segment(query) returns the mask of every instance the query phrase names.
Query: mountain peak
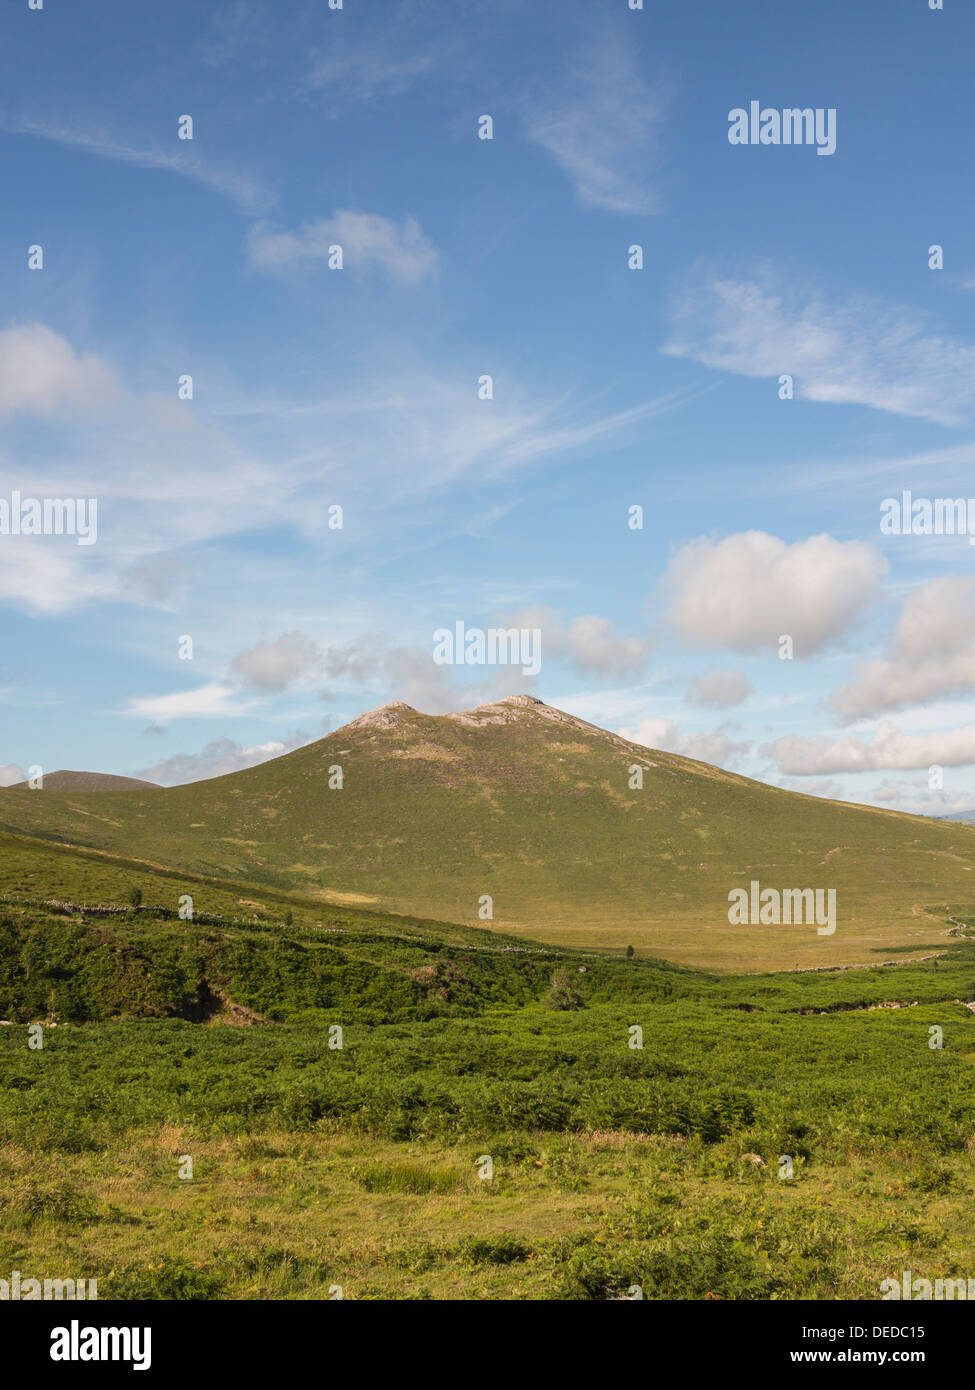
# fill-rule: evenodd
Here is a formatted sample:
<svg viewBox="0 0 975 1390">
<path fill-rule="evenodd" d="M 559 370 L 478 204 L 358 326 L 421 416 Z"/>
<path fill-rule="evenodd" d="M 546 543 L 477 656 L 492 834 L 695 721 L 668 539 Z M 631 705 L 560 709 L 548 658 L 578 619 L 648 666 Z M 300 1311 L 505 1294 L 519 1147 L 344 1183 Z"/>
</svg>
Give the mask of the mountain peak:
<svg viewBox="0 0 975 1390">
<path fill-rule="evenodd" d="M 368 711 L 349 722 L 344 728 L 394 728 L 405 715 L 416 715 L 419 711 L 402 701 L 395 700 L 386 703 L 376 709 Z"/>
<path fill-rule="evenodd" d="M 563 727 L 571 727 L 624 747 L 628 745 L 618 736 L 557 708 L 530 694 L 522 693 L 507 696 L 470 708 L 433 717 L 476 728 L 492 725 L 509 725 L 532 716 Z M 393 700 L 360 715 L 342 727 L 346 730 L 361 729 L 390 730 L 398 729 L 413 717 L 422 718 L 419 711 L 401 700 Z"/>
<path fill-rule="evenodd" d="M 536 707 L 541 706 L 548 708 L 541 699 L 528 694 L 515 694 L 503 698 L 493 703 L 499 705 L 504 705 L 522 707 Z"/>
<path fill-rule="evenodd" d="M 553 724 L 578 730 L 623 747 L 629 746 L 619 736 L 550 705 L 538 698 L 528 694 L 514 694 L 476 707 L 470 710 L 446 714 L 444 718 L 472 727 L 480 727 L 491 724 L 512 724 L 524 717 L 524 712 Z"/>
</svg>

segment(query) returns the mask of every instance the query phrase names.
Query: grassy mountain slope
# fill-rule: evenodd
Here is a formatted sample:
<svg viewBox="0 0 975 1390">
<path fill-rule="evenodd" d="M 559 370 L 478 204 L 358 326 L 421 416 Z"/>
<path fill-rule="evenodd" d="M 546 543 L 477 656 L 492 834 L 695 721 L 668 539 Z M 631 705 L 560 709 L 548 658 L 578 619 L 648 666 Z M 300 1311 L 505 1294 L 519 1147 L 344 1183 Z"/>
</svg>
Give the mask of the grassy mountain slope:
<svg viewBox="0 0 975 1390">
<path fill-rule="evenodd" d="M 939 929 L 925 911 L 933 904 L 972 901 L 975 845 L 970 827 L 802 796 L 681 757 L 638 746 L 521 695 L 459 715 L 426 716 L 398 702 L 363 716 L 316 743 L 254 768 L 209 781 L 150 792 L 72 793 L 11 789 L 0 798 L 0 828 L 95 848 L 215 878 L 233 877 L 326 901 L 470 923 L 561 945 L 618 949 L 629 942 L 660 957 L 720 968 L 765 969 L 867 962 L 896 947 L 927 947 Z M 727 893 L 753 879 L 770 888 L 836 888 L 839 924 L 833 937 L 818 936 L 815 927 L 730 926 Z M 493 899 L 493 920 L 477 917 L 482 894 Z M 643 789 L 631 788 L 632 767 L 642 768 Z M 338 767 L 343 786 L 330 787 Z"/>
<path fill-rule="evenodd" d="M 45 775 L 43 779 L 43 789 L 50 791 L 65 792 L 98 792 L 157 789 L 158 784 L 136 778 L 84 771 L 76 771 L 61 769 Z M 29 783 L 26 781 L 14 784 L 17 789 L 29 789 Z"/>
<path fill-rule="evenodd" d="M 590 999 L 618 992 L 653 999 L 712 990 L 718 979 L 654 960 L 629 961 L 570 952 L 467 926 L 310 902 L 307 898 L 157 869 L 96 852 L 0 834 L 0 1020 L 28 1022 L 39 1017 L 72 1024 L 124 1019 L 180 1017 L 194 1022 L 388 1023 L 474 1015 L 535 1004 L 548 989 L 553 969 L 570 966 Z M 130 905 L 131 889 L 139 888 L 141 905 Z M 179 916 L 191 896 L 192 918 Z"/>
<path fill-rule="evenodd" d="M 493 930 L 311 901 L 306 896 L 157 868 L 98 852 L 0 834 L 0 1018 L 29 1020 L 47 1014 L 62 1022 L 106 1021 L 113 1018 L 185 1017 L 193 1021 L 246 1021 L 233 1012 L 258 1010 L 268 1022 L 383 1021 L 478 1015 L 494 1009 L 519 1009 L 545 995 L 553 970 L 569 969 L 580 997 L 589 1003 L 676 999 L 713 1001 L 747 1016 L 757 1012 L 840 1013 L 865 1009 L 889 999 L 948 1003 L 975 999 L 975 947 L 969 938 L 975 913 L 955 904 L 939 909 L 940 930 L 932 928 L 923 961 L 915 964 L 904 949 L 895 967 L 875 960 L 867 968 L 734 976 L 696 970 L 653 958 L 545 946 Z M 187 893 L 192 897 L 193 919 L 178 917 Z M 128 904 L 133 887 L 141 892 L 142 906 Z"/>
</svg>

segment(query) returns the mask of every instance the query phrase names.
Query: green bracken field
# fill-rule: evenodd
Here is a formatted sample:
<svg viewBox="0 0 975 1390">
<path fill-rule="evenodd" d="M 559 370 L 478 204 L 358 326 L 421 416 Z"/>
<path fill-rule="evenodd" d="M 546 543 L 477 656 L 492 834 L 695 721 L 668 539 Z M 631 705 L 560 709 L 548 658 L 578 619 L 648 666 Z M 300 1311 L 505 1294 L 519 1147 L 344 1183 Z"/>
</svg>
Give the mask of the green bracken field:
<svg viewBox="0 0 975 1390">
<path fill-rule="evenodd" d="M 97 1278 L 100 1298 L 605 1299 L 714 1299 L 879 1298 L 883 1278 L 960 1276 L 975 1267 L 975 1014 L 975 943 L 967 935 L 975 917 L 961 902 L 926 904 L 925 961 L 859 968 L 741 975 L 703 972 L 637 955 L 549 946 L 460 925 L 311 903 L 303 895 L 198 877 L 7 834 L 0 841 L 0 1267 L 37 1277 Z M 176 902 L 192 894 L 194 919 L 180 920 Z M 44 1023 L 42 1048 L 30 1047 L 34 1022 Z"/>
</svg>

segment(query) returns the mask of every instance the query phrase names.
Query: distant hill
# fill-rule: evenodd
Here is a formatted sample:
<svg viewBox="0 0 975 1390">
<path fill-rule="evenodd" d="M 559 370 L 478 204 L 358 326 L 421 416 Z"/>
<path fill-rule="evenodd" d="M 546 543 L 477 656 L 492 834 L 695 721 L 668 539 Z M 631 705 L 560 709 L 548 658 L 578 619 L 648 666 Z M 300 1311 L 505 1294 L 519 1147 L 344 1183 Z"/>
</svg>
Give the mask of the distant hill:
<svg viewBox="0 0 975 1390">
<path fill-rule="evenodd" d="M 62 769 L 44 775 L 41 790 L 60 792 L 114 792 L 152 789 L 161 790 L 158 784 L 135 778 L 92 772 L 66 770 Z M 13 784 L 12 789 L 30 789 L 28 781 Z"/>
<path fill-rule="evenodd" d="M 975 902 L 975 843 L 967 826 L 813 797 L 770 786 L 701 762 L 637 745 L 527 696 L 516 696 L 469 711 L 434 717 L 395 701 L 292 753 L 226 776 L 171 788 L 117 792 L 108 802 L 82 791 L 0 797 L 0 829 L 73 843 L 217 878 L 240 879 L 330 902 L 460 922 L 570 947 L 626 947 L 697 966 L 754 969 L 875 962 L 895 947 L 923 950 L 945 930 L 924 912 L 928 906 Z M 839 923 L 835 936 L 818 936 L 815 927 L 737 926 L 728 923 L 728 892 L 753 880 L 765 887 L 836 889 Z"/>
<path fill-rule="evenodd" d="M 971 810 L 948 814 L 934 818 L 938 820 L 971 823 L 975 823 L 975 810 Z"/>
</svg>

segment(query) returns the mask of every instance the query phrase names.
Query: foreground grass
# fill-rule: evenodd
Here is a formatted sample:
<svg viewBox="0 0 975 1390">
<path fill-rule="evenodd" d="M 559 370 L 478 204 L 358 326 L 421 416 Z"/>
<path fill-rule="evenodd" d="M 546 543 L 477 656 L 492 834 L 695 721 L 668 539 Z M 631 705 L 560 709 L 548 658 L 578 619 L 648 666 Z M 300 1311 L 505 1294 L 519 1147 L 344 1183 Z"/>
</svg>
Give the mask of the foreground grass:
<svg viewBox="0 0 975 1390">
<path fill-rule="evenodd" d="M 876 1299 L 886 1277 L 975 1277 L 972 1223 L 975 1130 L 975 949 L 972 912 L 956 905 L 939 914 L 946 947 L 935 960 L 862 970 L 732 976 L 693 972 L 660 961 L 537 949 L 469 928 L 334 909 L 311 918 L 285 900 L 263 906 L 236 889 L 200 887 L 195 920 L 183 922 L 165 901 L 166 872 L 143 882 L 163 900 L 131 912 L 122 905 L 133 866 L 56 848 L 16 857 L 0 848 L 6 901 L 0 911 L 0 1277 L 97 1278 L 102 1298 L 372 1298 L 599 1299 L 628 1297 L 636 1286 L 650 1299 Z M 53 882 L 70 901 L 47 903 Z M 564 977 L 553 1009 L 552 973 Z"/>
<path fill-rule="evenodd" d="M 974 1272 L 975 1022 L 960 1005 L 930 1004 L 896 1010 L 741 1013 L 733 1004 L 677 1001 L 552 1014 L 536 1008 L 478 1018 L 348 1028 L 343 1051 L 329 1053 L 326 1030 L 314 1025 L 232 1028 L 148 1020 L 47 1029 L 42 1050 L 30 1051 L 26 1025 L 0 1032 L 0 1268 L 38 1277 L 96 1277 L 101 1297 L 186 1298 L 411 1298 L 596 1299 L 624 1297 L 636 1285 L 651 1299 L 876 1299 L 885 1277 L 965 1277 Z M 647 1046 L 635 1052 L 626 1045 L 631 1016 L 643 1019 Z M 934 1025 L 943 1028 L 943 1049 L 928 1046 Z"/>
<path fill-rule="evenodd" d="M 762 1168 L 732 1140 L 712 1147 L 679 1138 L 606 1132 L 575 1136 L 520 1132 L 499 1138 L 493 1181 L 479 1179 L 476 1146 L 389 1143 L 322 1130 L 304 1135 L 273 1131 L 209 1140 L 185 1128 L 130 1132 L 113 1148 L 80 1154 L 40 1154 L 11 1143 L 1 1149 L 0 1268 L 38 1277 L 97 1277 L 100 1297 L 261 1299 L 582 1299 L 623 1297 L 637 1284 L 648 1298 L 878 1298 L 880 1281 L 910 1268 L 916 1278 L 964 1275 L 975 1269 L 972 1163 L 967 1152 L 923 1167 L 911 1152 L 849 1153 L 842 1164 L 800 1166 L 791 1180 L 780 1179 L 774 1158 Z M 187 1154 L 193 1157 L 193 1180 L 176 1176 Z"/>
</svg>

